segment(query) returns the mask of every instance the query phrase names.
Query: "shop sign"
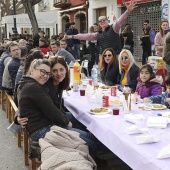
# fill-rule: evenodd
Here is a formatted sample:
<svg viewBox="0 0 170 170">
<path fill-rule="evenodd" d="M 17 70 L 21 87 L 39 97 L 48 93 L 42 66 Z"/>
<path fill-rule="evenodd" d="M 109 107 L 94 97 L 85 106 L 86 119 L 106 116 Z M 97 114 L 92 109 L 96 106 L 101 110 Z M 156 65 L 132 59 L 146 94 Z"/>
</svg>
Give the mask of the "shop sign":
<svg viewBox="0 0 170 170">
<path fill-rule="evenodd" d="M 162 4 L 161 15 L 161 19 L 164 20 L 168 20 L 168 0 L 162 0 Z"/>
<path fill-rule="evenodd" d="M 117 0 L 117 6 L 125 6 L 125 3 L 130 3 L 130 0 Z M 137 4 L 140 4 L 141 3 L 153 2 L 154 0 L 136 0 Z M 155 1 L 156 1 L 156 0 Z"/>
</svg>

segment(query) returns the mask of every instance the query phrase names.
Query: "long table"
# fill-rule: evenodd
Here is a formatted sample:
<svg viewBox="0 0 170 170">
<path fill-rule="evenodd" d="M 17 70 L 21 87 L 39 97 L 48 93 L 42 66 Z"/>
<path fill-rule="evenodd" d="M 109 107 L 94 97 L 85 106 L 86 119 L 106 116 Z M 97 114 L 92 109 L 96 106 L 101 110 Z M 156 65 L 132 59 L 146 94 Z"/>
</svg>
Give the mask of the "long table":
<svg viewBox="0 0 170 170">
<path fill-rule="evenodd" d="M 106 146 L 115 154 L 120 158 L 134 170 L 170 170 L 170 159 L 157 159 L 156 157 L 159 150 L 166 146 L 170 143 L 170 128 L 169 124 L 167 129 L 162 129 L 148 128 L 150 134 L 160 134 L 160 141 L 156 143 L 146 144 L 142 144 L 140 145 L 136 144 L 135 137 L 137 135 L 129 135 L 125 132 L 127 128 L 134 125 L 124 120 L 124 115 L 123 108 L 120 108 L 120 115 L 113 115 L 112 113 L 104 115 L 93 115 L 88 111 L 92 108 L 101 107 L 102 103 L 87 100 L 86 96 L 79 96 L 79 92 L 75 92 L 69 91 L 70 96 L 64 94 L 64 101 L 65 105 L 69 111 L 73 114 L 75 118 L 84 124 L 87 128 L 90 131 Z M 168 112 L 168 109 L 163 110 L 159 110 L 145 111 L 138 109 L 139 105 L 132 102 L 132 113 L 137 114 L 143 114 L 146 119 L 141 122 L 140 127 L 146 127 L 146 120 L 148 116 L 156 116 L 160 112 Z M 118 97 L 110 97 L 110 99 L 118 99 Z"/>
</svg>

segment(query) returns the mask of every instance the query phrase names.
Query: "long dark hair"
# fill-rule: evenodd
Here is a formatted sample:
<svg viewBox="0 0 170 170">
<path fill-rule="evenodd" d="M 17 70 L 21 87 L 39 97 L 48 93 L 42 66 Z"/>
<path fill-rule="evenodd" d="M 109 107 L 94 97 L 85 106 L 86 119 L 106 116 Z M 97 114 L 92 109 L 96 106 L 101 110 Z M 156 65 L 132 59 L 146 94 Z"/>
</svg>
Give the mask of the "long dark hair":
<svg viewBox="0 0 170 170">
<path fill-rule="evenodd" d="M 51 63 L 51 68 L 53 68 L 55 64 L 59 63 L 65 67 L 66 71 L 66 75 L 62 82 L 60 83 L 59 84 L 58 89 L 62 91 L 62 90 L 66 90 L 69 89 L 70 80 L 69 76 L 68 69 L 67 65 L 64 59 L 59 57 L 53 57 L 55 58 L 51 58 L 49 59 Z"/>
<path fill-rule="evenodd" d="M 154 75 L 153 68 L 148 64 L 146 64 L 142 66 L 139 72 L 139 80 L 140 78 L 140 73 L 143 69 L 147 69 L 147 70 L 150 74 L 151 75 L 150 78 L 147 82 L 148 82 L 152 79 L 155 78 L 155 73 Z"/>
</svg>

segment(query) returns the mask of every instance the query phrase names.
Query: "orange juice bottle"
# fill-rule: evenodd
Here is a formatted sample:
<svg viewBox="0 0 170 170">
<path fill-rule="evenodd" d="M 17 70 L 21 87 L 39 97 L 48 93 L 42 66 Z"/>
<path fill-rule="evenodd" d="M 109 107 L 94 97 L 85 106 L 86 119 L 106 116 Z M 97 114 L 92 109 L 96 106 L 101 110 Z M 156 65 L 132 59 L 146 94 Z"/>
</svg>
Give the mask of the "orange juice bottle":
<svg viewBox="0 0 170 170">
<path fill-rule="evenodd" d="M 134 101 L 137 105 L 138 101 L 138 92 L 135 92 L 134 95 Z"/>
<path fill-rule="evenodd" d="M 74 64 L 73 69 L 74 67 L 74 81 L 78 81 L 78 84 L 80 84 L 80 65 L 77 60 Z"/>
</svg>

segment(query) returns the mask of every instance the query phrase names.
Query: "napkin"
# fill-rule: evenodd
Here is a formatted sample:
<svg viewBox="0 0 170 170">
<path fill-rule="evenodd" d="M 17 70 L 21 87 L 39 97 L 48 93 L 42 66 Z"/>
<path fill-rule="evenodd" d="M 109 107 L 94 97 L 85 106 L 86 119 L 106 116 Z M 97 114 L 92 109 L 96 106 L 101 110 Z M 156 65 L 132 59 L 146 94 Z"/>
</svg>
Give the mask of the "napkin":
<svg viewBox="0 0 170 170">
<path fill-rule="evenodd" d="M 151 135 L 147 134 L 149 135 L 142 135 L 144 134 L 137 136 L 135 138 L 137 144 L 151 143 L 158 142 L 159 141 L 159 137 L 156 135 Z"/>
<path fill-rule="evenodd" d="M 124 114 L 124 119 L 129 122 L 134 124 L 138 124 L 140 121 L 144 119 L 144 116 L 141 114 L 126 114 L 125 116 Z"/>
<path fill-rule="evenodd" d="M 130 127 L 127 129 L 127 134 L 134 134 L 145 133 L 149 131 L 145 128 L 139 128 L 138 126 L 134 125 Z"/>
<path fill-rule="evenodd" d="M 158 159 L 169 158 L 170 158 L 170 143 L 169 145 L 163 148 L 158 152 L 157 157 Z"/>
<path fill-rule="evenodd" d="M 152 127 L 159 128 L 167 128 L 168 120 L 166 117 L 162 117 L 158 116 L 160 117 L 148 117 L 147 122 L 147 127 L 151 127 L 154 128 Z"/>
</svg>

